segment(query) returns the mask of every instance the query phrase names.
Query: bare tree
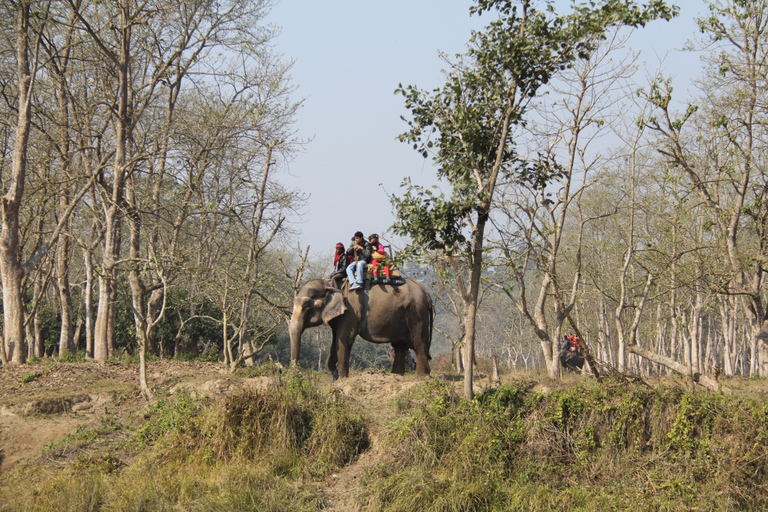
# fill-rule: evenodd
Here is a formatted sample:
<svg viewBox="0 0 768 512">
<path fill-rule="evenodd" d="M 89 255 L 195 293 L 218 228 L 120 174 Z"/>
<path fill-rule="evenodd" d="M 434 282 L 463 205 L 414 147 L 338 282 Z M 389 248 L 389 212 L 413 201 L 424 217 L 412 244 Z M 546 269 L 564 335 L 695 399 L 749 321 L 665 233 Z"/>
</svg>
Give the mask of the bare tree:
<svg viewBox="0 0 768 512">
<path fill-rule="evenodd" d="M 604 160 L 590 146 L 610 125 L 610 121 L 620 114 L 615 108 L 616 97 L 633 71 L 634 56 L 613 60 L 624 47 L 626 37 L 614 32 L 611 38 L 594 52 L 591 59 L 578 62 L 560 78 L 554 88 L 557 99 L 541 107 L 542 121 L 531 143 L 535 149 L 544 146 L 547 164 L 553 171 L 553 182 L 557 188 L 555 193 L 548 186 L 531 190 L 516 183 L 510 183 L 504 193 L 506 219 L 497 223 L 501 249 L 509 263 L 508 268 L 516 286 L 502 288 L 528 321 L 539 340 L 550 377 L 556 378 L 560 373 L 558 354 L 565 320 L 572 312 L 578 296 L 582 273 L 582 245 L 584 231 L 589 223 L 614 212 L 610 207 L 594 213 L 586 213 L 580 206 L 581 198 L 594 182 L 596 171 Z M 527 296 L 529 285 L 536 285 L 530 278 L 531 266 L 537 270 L 541 278 L 531 297 Z M 556 284 L 566 280 L 570 282 L 570 289 L 556 289 Z M 550 297 L 554 305 L 554 328 L 550 324 Z"/>
<path fill-rule="evenodd" d="M 764 277 L 763 261 L 768 251 L 766 195 L 768 191 L 768 176 L 765 172 L 764 150 L 768 137 L 763 120 L 768 54 L 766 34 L 768 27 L 768 5 L 763 1 L 745 3 L 726 1 L 709 3 L 710 16 L 699 21 L 703 36 L 701 46 L 706 49 L 706 77 L 702 85 L 702 95 L 679 116 L 672 111 L 672 94 L 669 80 L 658 79 L 647 94 L 657 108 L 656 116 L 648 118 L 648 124 L 658 135 L 659 150 L 668 160 L 670 167 L 685 177 L 708 211 L 708 223 L 722 242 L 722 261 L 727 272 L 719 271 L 719 292 L 739 297 L 752 331 L 750 373 L 768 373 L 768 311 L 763 297 Z"/>
</svg>

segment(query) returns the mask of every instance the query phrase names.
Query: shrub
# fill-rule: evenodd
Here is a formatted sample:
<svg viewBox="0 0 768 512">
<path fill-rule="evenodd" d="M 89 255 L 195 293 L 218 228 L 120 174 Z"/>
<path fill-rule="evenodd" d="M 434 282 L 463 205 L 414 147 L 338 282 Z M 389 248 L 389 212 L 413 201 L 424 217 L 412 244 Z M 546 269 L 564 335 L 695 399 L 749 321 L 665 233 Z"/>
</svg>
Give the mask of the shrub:
<svg viewBox="0 0 768 512">
<path fill-rule="evenodd" d="M 525 384 L 505 386 L 479 394 L 472 402 L 457 401 L 444 383 L 428 382 L 397 402 L 402 416 L 390 426 L 384 441 L 390 458 L 366 475 L 361 500 L 377 510 L 549 510 L 567 508 L 593 510 L 609 509 L 668 510 L 703 508 L 714 510 L 763 509 L 768 505 L 768 496 L 761 491 L 768 483 L 768 407 L 757 401 L 707 393 L 690 393 L 674 388 L 655 389 L 605 382 L 599 385 L 588 383 L 545 395 L 531 391 Z"/>
</svg>

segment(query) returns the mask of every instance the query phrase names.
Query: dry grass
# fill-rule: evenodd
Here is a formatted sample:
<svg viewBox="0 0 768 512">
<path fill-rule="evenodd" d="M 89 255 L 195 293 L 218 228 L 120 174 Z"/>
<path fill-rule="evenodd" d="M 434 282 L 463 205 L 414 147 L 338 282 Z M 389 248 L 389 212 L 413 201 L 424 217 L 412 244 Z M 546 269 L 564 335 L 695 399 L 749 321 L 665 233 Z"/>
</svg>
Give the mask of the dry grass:
<svg viewBox="0 0 768 512">
<path fill-rule="evenodd" d="M 579 510 L 759 510 L 768 508 L 768 383 L 762 380 L 733 380 L 726 383 L 735 393 L 729 396 L 689 390 L 687 382 L 671 379 L 634 384 L 607 381 L 600 385 L 575 375 L 553 382 L 532 374 L 504 375 L 502 388 L 487 390 L 470 403 L 461 399 L 461 382 L 437 376 L 422 382 L 379 373 L 359 374 L 336 388 L 323 377 L 292 372 L 281 376 L 281 385 L 259 391 L 240 389 L 217 399 L 198 399 L 185 394 L 164 397 L 148 409 L 137 410 L 132 395 L 118 403 L 134 413 L 113 412 L 48 446 L 41 458 L 0 474 L 0 511 L 165 510 L 335 510 L 323 488 L 323 478 L 353 464 L 377 437 L 377 449 L 368 452 L 365 474 L 355 480 L 345 510 L 407 511 Z M 58 366 L 23 384 L 21 371 L 6 405 L 24 395 L 22 386 L 36 386 L 45 396 L 58 394 L 55 382 L 70 378 L 70 368 Z M 167 378 L 168 386 L 179 380 L 179 374 Z"/>
</svg>

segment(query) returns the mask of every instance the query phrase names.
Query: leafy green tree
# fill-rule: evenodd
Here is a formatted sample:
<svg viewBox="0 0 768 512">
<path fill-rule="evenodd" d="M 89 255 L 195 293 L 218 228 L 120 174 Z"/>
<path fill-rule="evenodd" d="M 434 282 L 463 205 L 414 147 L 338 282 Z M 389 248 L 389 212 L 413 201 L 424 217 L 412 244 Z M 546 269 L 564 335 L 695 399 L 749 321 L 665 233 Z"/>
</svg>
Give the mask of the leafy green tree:
<svg viewBox="0 0 768 512">
<path fill-rule="evenodd" d="M 397 88 L 411 114 L 408 131 L 399 136 L 425 157 L 432 155 L 438 168 L 437 177 L 450 185 L 450 195 L 438 194 L 406 181 L 403 197 L 392 199 L 398 216 L 392 230 L 397 234 L 412 237 L 411 253 L 417 255 L 431 250 L 450 254 L 463 253 L 469 260 L 469 285 L 463 299 L 466 304 L 465 398 L 472 399 L 473 365 L 468 363 L 474 354 L 475 324 L 484 257 L 486 232 L 494 207 L 494 193 L 502 180 L 515 180 L 535 189 L 543 189 L 560 171 L 544 158 L 526 158 L 517 151 L 516 140 L 518 131 L 524 127 L 532 99 L 537 97 L 555 74 L 567 68 L 576 60 L 588 58 L 610 27 L 625 25 L 639 27 L 656 18 L 670 19 L 677 11 L 660 0 L 653 0 L 643 7 L 631 1 L 609 0 L 587 6 L 575 6 L 569 15 L 557 15 L 551 2 L 544 2 L 541 9 L 534 8 L 530 0 L 480 0 L 469 10 L 473 15 L 496 11 L 499 16 L 481 31 L 473 33 L 466 53 L 459 55 L 446 72 L 444 86 L 427 91 L 411 86 Z"/>
</svg>

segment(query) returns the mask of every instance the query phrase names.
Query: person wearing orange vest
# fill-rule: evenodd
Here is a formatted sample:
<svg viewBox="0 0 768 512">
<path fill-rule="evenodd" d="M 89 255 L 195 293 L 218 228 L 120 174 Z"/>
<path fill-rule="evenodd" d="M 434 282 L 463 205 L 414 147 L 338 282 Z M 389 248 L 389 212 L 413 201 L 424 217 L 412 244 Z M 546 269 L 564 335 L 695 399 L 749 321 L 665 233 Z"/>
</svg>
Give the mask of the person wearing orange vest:
<svg viewBox="0 0 768 512">
<path fill-rule="evenodd" d="M 386 257 L 386 250 L 383 244 L 380 243 L 378 234 L 374 233 L 369 236 L 369 242 L 372 248 L 372 259 L 371 263 L 373 280 L 374 282 L 378 280 L 381 268 L 383 267 L 384 274 L 386 278 L 389 278 L 389 265 L 385 263 Z"/>
</svg>

